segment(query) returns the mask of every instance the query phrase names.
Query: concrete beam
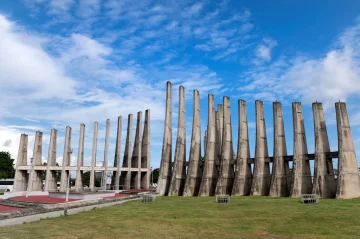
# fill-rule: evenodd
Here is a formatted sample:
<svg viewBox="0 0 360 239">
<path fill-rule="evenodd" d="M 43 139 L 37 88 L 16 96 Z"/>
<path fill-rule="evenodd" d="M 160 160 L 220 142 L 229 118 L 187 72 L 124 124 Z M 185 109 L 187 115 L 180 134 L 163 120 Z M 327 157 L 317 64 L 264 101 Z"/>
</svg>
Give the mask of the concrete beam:
<svg viewBox="0 0 360 239">
<path fill-rule="evenodd" d="M 172 150 L 172 89 L 171 82 L 169 81 L 167 82 L 166 97 L 166 107 L 165 111 L 164 132 L 162 154 L 160 169 L 157 186 L 157 193 L 161 196 L 167 196 L 169 191 L 170 184 L 172 171 L 171 172 Z"/>
<path fill-rule="evenodd" d="M 207 137 L 207 141 L 205 155 L 205 162 L 202 179 L 199 192 L 199 196 L 214 196 L 215 194 L 217 174 L 215 159 L 216 159 L 215 150 L 215 145 L 216 141 L 215 137 L 216 133 L 215 118 L 214 101 L 214 97 L 211 93 L 208 96 L 208 120 Z"/>
<path fill-rule="evenodd" d="M 35 138 L 32 161 L 32 167 L 37 166 L 41 166 L 42 164 L 42 139 L 43 133 L 39 131 L 37 131 L 35 137 Z M 30 177 L 28 183 L 28 187 L 29 187 L 28 191 L 42 191 L 42 180 L 41 178 L 42 172 L 37 170 L 31 170 L 30 173 Z"/>
<path fill-rule="evenodd" d="M 185 91 L 183 86 L 179 86 L 179 106 L 178 123 L 178 127 L 176 145 L 175 154 L 174 165 L 171 183 L 170 185 L 169 196 L 182 196 L 185 184 L 186 178 L 186 137 L 185 106 Z"/>
<path fill-rule="evenodd" d="M 113 172 L 112 183 L 112 190 L 119 190 L 120 178 L 121 171 L 120 170 L 121 167 L 120 162 L 121 146 L 121 142 L 122 124 L 122 116 L 119 116 L 118 119 L 117 129 L 116 144 L 115 148 L 114 165 L 117 169 L 117 170 Z"/>
<path fill-rule="evenodd" d="M 195 90 L 193 92 L 193 114 L 192 131 L 191 144 L 189 160 L 189 164 L 187 176 L 183 196 L 197 196 L 199 192 L 202 174 L 202 169 L 200 164 L 201 158 L 201 135 L 200 112 L 200 100 L 199 91 Z M 206 138 L 205 141 L 206 143 Z"/>
<path fill-rule="evenodd" d="M 110 133 L 110 119 L 107 119 L 106 122 L 105 143 L 104 154 L 104 164 L 103 164 L 105 169 L 103 173 L 103 179 L 102 177 L 103 183 L 102 181 L 103 190 L 106 190 L 107 188 L 107 176 L 108 170 L 107 172 L 108 164 L 109 149 Z"/>
<path fill-rule="evenodd" d="M 337 186 L 336 198 L 341 199 L 347 199 L 360 197 L 360 178 L 358 170 L 358 165 L 357 161 L 353 142 L 347 110 L 345 102 L 335 102 L 337 124 L 338 138 L 339 164 Z"/>
<path fill-rule="evenodd" d="M 272 174 L 270 192 L 269 196 L 278 197 L 284 197 L 289 195 L 290 189 L 290 181 L 289 162 L 284 159 L 287 154 L 285 135 L 283 115 L 282 112 L 282 106 L 280 102 L 273 102 L 273 111 L 274 133 L 274 144 L 273 159 L 274 157 L 272 168 Z"/>
<path fill-rule="evenodd" d="M 315 141 L 315 166 L 312 193 L 318 195 L 322 198 L 335 198 L 336 194 L 336 184 L 333 167 L 332 159 L 326 156 L 330 152 L 330 148 L 324 116 L 323 108 L 321 103 L 313 103 L 312 106 L 314 119 Z"/>
<path fill-rule="evenodd" d="M 234 154 L 232 140 L 232 132 L 231 117 L 230 102 L 230 98 L 225 96 L 223 99 L 223 134 L 222 138 L 221 157 L 219 176 L 217 182 L 216 191 L 216 195 L 231 195 L 234 179 Z"/>
<path fill-rule="evenodd" d="M 52 166 L 56 166 L 56 149 L 57 135 L 57 131 L 56 129 L 52 129 L 51 131 L 50 138 L 48 154 L 47 167 L 45 185 L 45 191 L 52 191 L 57 189 L 56 172 L 57 171 L 50 170 L 51 165 Z"/>
<path fill-rule="evenodd" d="M 131 172 L 130 174 L 131 159 L 132 133 L 132 129 L 133 115 L 129 113 L 128 117 L 127 132 L 125 148 L 124 152 L 123 163 L 122 167 L 124 168 L 128 168 L 128 172 L 121 172 L 120 185 L 123 185 L 123 189 L 129 190 L 130 188 L 130 182 Z"/>
<path fill-rule="evenodd" d="M 246 107 L 246 102 L 240 99 L 238 102 L 239 111 L 238 109 L 239 115 L 238 139 L 237 152 L 237 158 L 234 183 L 232 191 L 232 195 L 237 196 L 244 196 L 250 195 L 253 175 L 252 177 L 251 163 L 249 162 L 250 156 L 250 152 L 248 130 L 248 125 Z"/>
<path fill-rule="evenodd" d="M 75 184 L 75 188 L 76 192 L 79 192 L 83 191 L 83 171 L 79 168 L 83 166 L 84 160 L 84 144 L 85 128 L 85 124 L 81 124 L 80 127 L 79 142 L 78 151 L 77 164 L 77 168 Z"/>
<path fill-rule="evenodd" d="M 136 131 L 134 144 L 133 151 L 131 159 L 131 168 L 134 168 L 139 169 L 141 166 L 141 154 L 142 126 L 142 113 L 141 111 L 137 113 L 137 118 Z M 131 186 L 135 189 L 140 189 L 141 176 L 139 172 L 136 172 L 138 173 L 133 172 L 131 178 Z"/>
<path fill-rule="evenodd" d="M 22 166 L 27 166 L 27 157 L 28 139 L 28 135 L 24 134 L 21 134 L 20 139 L 20 141 L 18 153 L 16 165 L 14 182 L 13 191 L 15 192 L 22 191 L 26 191 L 28 183 L 28 178 L 27 171 L 25 170 L 20 170 L 19 167 Z"/>
<path fill-rule="evenodd" d="M 71 127 L 67 126 L 66 129 L 65 138 L 64 149 L 62 165 L 61 182 L 60 187 L 60 191 L 65 193 L 68 187 L 68 177 L 70 177 L 70 172 L 66 170 L 66 167 L 71 165 L 70 164 L 71 156 L 72 152 L 71 145 Z"/>
<path fill-rule="evenodd" d="M 95 122 L 94 125 L 93 141 L 92 148 L 92 158 L 90 176 L 90 186 L 89 186 L 91 191 L 95 191 L 95 171 L 94 167 L 96 167 L 96 161 L 97 149 L 98 131 L 98 122 Z"/>
<path fill-rule="evenodd" d="M 141 176 L 141 188 L 146 189 L 150 188 L 150 173 L 151 175 L 150 166 L 150 152 L 151 154 L 150 147 L 150 119 L 150 111 L 148 108 L 145 112 L 145 116 L 143 134 L 141 150 L 141 164 L 140 166 L 143 170 L 144 168 L 148 169 L 148 173 L 142 173 Z"/>
<path fill-rule="evenodd" d="M 258 100 L 255 102 L 256 106 L 256 144 L 255 155 L 254 172 L 251 191 L 251 196 L 268 196 L 269 194 L 271 179 L 270 171 L 270 167 L 269 163 L 265 162 L 265 160 L 268 156 L 268 150 L 266 132 L 265 119 L 264 117 L 263 102 Z"/>
<path fill-rule="evenodd" d="M 294 135 L 293 170 L 292 184 L 290 194 L 291 197 L 299 197 L 303 194 L 312 194 L 312 181 L 309 161 L 305 159 L 305 155 L 309 152 L 307 150 L 306 137 L 304 123 L 302 112 L 302 107 L 300 102 L 293 102 L 292 105 L 293 118 L 294 130 Z"/>
</svg>

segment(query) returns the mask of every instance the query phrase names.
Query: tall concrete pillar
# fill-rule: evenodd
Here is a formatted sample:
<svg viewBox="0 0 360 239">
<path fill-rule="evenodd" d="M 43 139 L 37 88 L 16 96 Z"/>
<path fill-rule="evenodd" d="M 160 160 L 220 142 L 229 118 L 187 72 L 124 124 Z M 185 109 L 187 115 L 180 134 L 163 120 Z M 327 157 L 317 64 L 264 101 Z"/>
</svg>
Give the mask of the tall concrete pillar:
<svg viewBox="0 0 360 239">
<path fill-rule="evenodd" d="M 94 125 L 93 141 L 92 148 L 92 158 L 91 165 L 92 169 L 90 173 L 90 186 L 89 186 L 91 191 L 95 191 L 95 171 L 94 167 L 96 166 L 96 162 L 97 148 L 98 130 L 98 122 L 95 122 Z"/>
<path fill-rule="evenodd" d="M 222 138 L 221 157 L 221 161 L 219 175 L 217 182 L 216 191 L 216 195 L 231 195 L 234 179 L 234 154 L 232 140 L 232 130 L 231 119 L 230 102 L 230 98 L 225 96 L 223 99 L 223 134 Z"/>
<path fill-rule="evenodd" d="M 218 109 L 219 125 L 219 131 L 220 147 L 223 147 L 222 146 L 223 138 L 224 132 L 223 134 L 224 128 L 224 106 L 222 104 L 218 104 Z M 220 148 L 220 152 L 221 152 L 221 148 Z"/>
<path fill-rule="evenodd" d="M 170 196 L 182 196 L 185 184 L 186 178 L 186 129 L 185 124 L 186 126 L 185 117 L 185 98 L 184 87 L 180 85 L 179 90 L 179 108 L 178 123 L 178 127 L 176 145 L 175 154 L 174 165 L 171 183 L 169 193 Z"/>
<path fill-rule="evenodd" d="M 207 130 L 205 130 L 204 137 L 204 152 L 206 152 L 207 136 Z"/>
<path fill-rule="evenodd" d="M 242 100 L 238 101 L 239 112 L 238 135 L 237 158 L 237 162 L 236 166 L 234 183 L 232 191 L 232 195 L 237 196 L 246 196 L 250 195 L 253 175 L 252 177 L 251 163 L 249 162 L 250 158 L 250 152 L 248 132 L 248 125 L 246 107 L 246 102 Z"/>
<path fill-rule="evenodd" d="M 103 186 L 103 190 L 107 190 L 107 175 L 108 161 L 109 149 L 110 131 L 110 121 L 108 118 L 106 121 L 106 126 L 105 141 L 104 158 L 104 169 L 103 174 L 104 172 L 102 185 Z"/>
<path fill-rule="evenodd" d="M 15 177 L 14 182 L 13 191 L 15 192 L 22 191 L 26 191 L 27 189 L 28 181 L 28 177 L 27 170 L 19 170 L 19 166 L 26 166 L 27 164 L 27 157 L 28 139 L 28 135 L 24 134 L 21 134 L 19 147 L 16 165 Z"/>
<path fill-rule="evenodd" d="M 123 189 L 129 190 L 130 188 L 130 184 L 131 170 L 130 165 L 131 167 L 131 156 L 132 136 L 132 128 L 133 116 L 134 115 L 130 114 L 128 116 L 127 133 L 125 147 L 123 160 L 123 164 L 122 166 L 123 168 L 127 168 L 127 171 L 122 171 L 121 174 L 121 183 L 120 183 L 123 187 Z"/>
<path fill-rule="evenodd" d="M 141 137 L 142 131 L 142 112 L 138 112 L 137 114 L 137 118 L 136 131 L 134 144 L 133 151 L 131 159 L 131 168 L 136 169 L 138 169 L 136 171 L 132 171 L 131 174 L 131 187 L 133 187 L 136 189 L 140 189 L 140 185 L 141 177 L 140 173 L 141 161 L 141 143 L 142 135 Z"/>
<path fill-rule="evenodd" d="M 145 167 L 148 171 L 146 172 L 141 172 L 141 188 L 145 189 L 149 189 L 150 185 L 150 173 L 151 175 L 150 166 L 150 111 L 148 108 L 145 112 L 145 117 L 143 134 L 141 152 L 141 163 L 140 168 L 144 169 Z"/>
<path fill-rule="evenodd" d="M 35 138 L 32 161 L 32 168 L 30 172 L 30 177 L 28 183 L 29 191 L 42 191 L 42 180 L 41 178 L 42 172 L 38 170 L 34 170 L 34 166 L 41 166 L 42 164 L 42 139 L 43 133 L 39 131 L 37 131 L 35 137 Z"/>
<path fill-rule="evenodd" d="M 266 132 L 265 119 L 264 117 L 263 102 L 258 100 L 255 102 L 256 106 L 256 138 L 254 172 L 251 191 L 251 196 L 268 196 L 269 194 L 271 179 L 269 162 L 267 162 L 268 154 L 268 150 Z"/>
<path fill-rule="evenodd" d="M 193 116 L 192 131 L 191 144 L 189 160 L 189 164 L 187 176 L 183 196 L 197 196 L 199 191 L 201 181 L 202 173 L 201 164 L 200 166 L 201 160 L 201 136 L 200 113 L 200 98 L 198 90 L 193 90 Z M 206 138 L 205 141 L 206 143 Z"/>
<path fill-rule="evenodd" d="M 114 166 L 116 169 L 117 170 L 113 172 L 112 183 L 112 190 L 119 190 L 120 178 L 121 171 L 120 168 L 121 168 L 120 163 L 121 145 L 121 141 L 122 123 L 122 116 L 119 116 L 118 118 L 117 131 L 116 142 L 115 153 L 114 162 Z"/>
<path fill-rule="evenodd" d="M 307 160 L 305 156 L 308 152 L 307 147 L 305 130 L 303 117 L 302 112 L 302 107 L 300 102 L 294 102 L 292 105 L 293 116 L 294 132 L 294 136 L 293 169 L 293 179 L 290 194 L 291 197 L 299 197 L 303 194 L 312 194 L 312 181 L 309 161 Z"/>
<path fill-rule="evenodd" d="M 199 196 L 214 196 L 215 194 L 217 174 L 215 159 L 216 158 L 215 151 L 215 138 L 216 130 L 215 121 L 214 98 L 213 94 L 208 94 L 208 119 L 207 140 L 207 144 L 205 154 L 205 162 L 202 179 L 199 192 Z"/>
<path fill-rule="evenodd" d="M 84 138 L 85 128 L 85 124 L 81 124 L 80 126 L 79 143 L 78 149 L 77 166 L 76 179 L 75 184 L 75 188 L 76 192 L 80 192 L 83 191 L 83 171 L 79 168 L 83 166 L 84 160 Z"/>
<path fill-rule="evenodd" d="M 216 142 L 215 145 L 216 157 L 215 161 L 216 161 L 217 170 L 220 170 L 221 158 L 221 154 L 222 150 L 221 149 L 222 145 L 223 129 L 223 123 L 224 119 L 223 114 L 223 106 L 222 104 L 218 104 L 218 111 L 215 112 L 215 117 L 216 133 L 215 137 Z"/>
<path fill-rule="evenodd" d="M 283 197 L 288 196 L 290 191 L 289 172 L 289 165 L 288 161 L 285 161 L 285 156 L 287 156 L 287 153 L 285 137 L 284 122 L 282 112 L 282 106 L 280 102 L 273 102 L 273 111 L 274 133 L 274 147 L 272 171 L 270 194 L 268 195 L 275 197 Z"/>
<path fill-rule="evenodd" d="M 169 81 L 167 82 L 166 99 L 165 120 L 164 125 L 164 134 L 162 151 L 162 155 L 160 169 L 157 186 L 157 193 L 161 196 L 168 195 L 169 190 L 170 186 L 171 178 L 172 170 L 171 172 L 172 149 L 172 91 L 171 82 Z"/>
<path fill-rule="evenodd" d="M 338 138 L 339 166 L 338 172 L 337 187 L 336 198 L 341 199 L 347 199 L 360 197 L 360 178 L 358 170 L 358 165 L 355 152 L 350 126 L 346 105 L 344 102 L 335 102 L 337 124 Z"/>
<path fill-rule="evenodd" d="M 68 187 L 68 178 L 71 177 L 70 172 L 71 171 L 66 170 L 66 167 L 71 165 L 70 164 L 71 156 L 72 152 L 71 145 L 71 127 L 67 126 L 66 129 L 65 138 L 64 149 L 62 165 L 61 182 L 60 187 L 60 191 L 65 193 Z"/>
<path fill-rule="evenodd" d="M 52 166 L 56 166 L 56 148 L 57 134 L 57 130 L 52 128 L 50 136 L 50 140 L 48 154 L 47 167 L 45 185 L 45 191 L 53 191 L 57 189 L 56 172 L 57 171 L 50 170 L 51 165 Z"/>
<path fill-rule="evenodd" d="M 313 184 L 313 188 L 312 193 L 318 195 L 323 198 L 335 198 L 336 194 L 336 184 L 335 180 L 333 167 L 332 163 L 332 159 L 326 155 L 330 152 L 330 147 L 329 143 L 324 115 L 323 108 L 321 103 L 314 103 L 312 104 L 314 120 L 315 142 L 315 166 Z"/>
</svg>

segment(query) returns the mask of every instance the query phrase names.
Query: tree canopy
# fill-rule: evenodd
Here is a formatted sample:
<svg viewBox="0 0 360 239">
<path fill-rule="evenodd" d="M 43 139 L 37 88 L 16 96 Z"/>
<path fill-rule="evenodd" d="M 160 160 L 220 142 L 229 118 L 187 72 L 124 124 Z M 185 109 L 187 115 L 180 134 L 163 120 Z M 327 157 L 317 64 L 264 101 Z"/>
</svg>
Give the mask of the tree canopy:
<svg viewBox="0 0 360 239">
<path fill-rule="evenodd" d="M 0 178 L 14 178 L 15 173 L 14 164 L 14 159 L 12 159 L 10 154 L 9 152 L 1 151 L 0 154 Z"/>
</svg>

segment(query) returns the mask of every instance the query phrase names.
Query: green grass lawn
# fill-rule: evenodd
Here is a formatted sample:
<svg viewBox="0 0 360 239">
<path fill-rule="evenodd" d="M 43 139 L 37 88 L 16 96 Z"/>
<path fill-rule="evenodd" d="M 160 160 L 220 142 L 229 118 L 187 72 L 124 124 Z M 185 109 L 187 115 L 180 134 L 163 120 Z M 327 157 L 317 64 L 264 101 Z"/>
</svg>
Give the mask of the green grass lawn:
<svg viewBox="0 0 360 239">
<path fill-rule="evenodd" d="M 301 204 L 298 199 L 259 197 L 232 197 L 229 205 L 216 205 L 214 197 L 157 197 L 155 202 L 147 204 L 134 201 L 106 208 L 93 210 L 75 215 L 39 221 L 10 227 L 0 228 L 0 238 L 144 238 L 148 239 L 155 238 L 165 239 L 170 238 L 288 238 L 360 238 L 360 199 L 352 200 L 346 200 L 322 199 L 318 205 L 309 205 Z"/>
</svg>

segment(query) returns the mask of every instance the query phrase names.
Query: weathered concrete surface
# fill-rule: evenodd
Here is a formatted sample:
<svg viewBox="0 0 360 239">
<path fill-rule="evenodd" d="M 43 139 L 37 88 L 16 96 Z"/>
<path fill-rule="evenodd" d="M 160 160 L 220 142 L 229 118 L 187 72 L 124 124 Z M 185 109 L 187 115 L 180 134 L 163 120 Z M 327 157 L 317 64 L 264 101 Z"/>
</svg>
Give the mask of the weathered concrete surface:
<svg viewBox="0 0 360 239">
<path fill-rule="evenodd" d="M 145 117 L 143 134 L 141 150 L 141 168 L 146 168 L 150 171 L 146 172 L 141 172 L 141 188 L 148 189 L 150 185 L 150 173 L 151 175 L 150 166 L 150 138 L 150 111 L 148 108 L 145 112 Z"/>
<path fill-rule="evenodd" d="M 179 90 L 179 106 L 178 123 L 178 127 L 176 145 L 175 154 L 174 165 L 171 183 L 169 192 L 169 196 L 182 196 L 185 184 L 186 178 L 186 137 L 185 106 L 185 98 L 184 87 L 180 85 Z"/>
<path fill-rule="evenodd" d="M 224 118 L 223 111 L 223 106 L 222 104 L 218 104 L 218 111 L 215 112 L 215 122 L 216 128 L 215 141 L 216 139 L 215 147 L 215 151 L 216 157 L 215 161 L 216 165 L 218 171 L 220 171 L 221 159 L 221 154 L 222 150 L 221 149 L 222 145 L 223 129 L 224 126 L 223 125 Z"/>
<path fill-rule="evenodd" d="M 341 199 L 347 199 L 360 197 L 360 177 L 358 171 L 358 167 L 350 126 L 346 105 L 343 101 L 335 103 L 337 124 L 338 138 L 339 163 L 336 198 Z"/>
<path fill-rule="evenodd" d="M 42 139 L 43 133 L 39 131 L 37 131 L 35 137 L 35 138 L 32 161 L 32 166 L 41 166 L 42 164 Z M 30 178 L 28 184 L 29 190 L 27 191 L 42 191 L 42 181 L 41 177 L 42 173 L 40 170 L 31 170 L 30 174 Z"/>
<path fill-rule="evenodd" d="M 141 145 L 142 135 L 142 113 L 141 111 L 137 113 L 137 118 L 136 131 L 132 156 L 131 159 L 131 168 L 139 169 L 139 168 L 141 164 L 141 149 L 142 143 Z M 131 179 L 131 186 L 135 189 L 140 189 L 140 184 L 141 178 L 140 171 L 134 171 L 130 173 L 132 174 Z"/>
<path fill-rule="evenodd" d="M 207 139 L 207 130 L 205 130 L 204 137 L 204 143 L 203 141 L 204 145 L 204 153 L 206 151 Z"/>
<path fill-rule="evenodd" d="M 109 150 L 110 132 L 110 121 L 108 118 L 106 121 L 105 144 L 104 153 L 104 166 L 105 170 L 103 172 L 103 176 L 102 180 L 103 180 L 102 184 L 103 186 L 103 190 L 106 190 L 107 178 L 108 159 L 109 154 Z"/>
<path fill-rule="evenodd" d="M 251 163 L 249 163 L 250 156 L 250 152 L 248 132 L 248 125 L 246 107 L 246 102 L 240 99 L 238 102 L 239 111 L 238 136 L 237 157 L 237 161 L 235 173 L 234 183 L 232 191 L 232 195 L 237 196 L 246 196 L 250 195 L 253 175 L 252 177 Z"/>
<path fill-rule="evenodd" d="M 57 135 L 57 131 L 56 129 L 52 129 L 51 131 L 50 138 L 48 154 L 47 167 L 45 185 L 45 189 L 43 190 L 48 191 L 55 190 L 57 189 L 56 172 L 57 171 L 50 170 L 51 165 L 52 166 L 56 166 L 56 149 Z"/>
<path fill-rule="evenodd" d="M 26 166 L 27 164 L 27 157 L 28 139 L 28 135 L 24 134 L 21 134 L 20 139 L 18 154 L 17 158 L 15 175 L 14 182 L 13 191 L 15 192 L 22 191 L 26 191 L 28 183 L 28 178 L 27 171 L 25 170 L 19 170 L 18 167 L 21 166 Z"/>
<path fill-rule="evenodd" d="M 84 191 L 83 190 L 83 171 L 79 169 L 82 167 L 84 162 L 84 144 L 85 128 L 85 124 L 81 124 L 80 127 L 79 144 L 78 149 L 77 166 L 76 179 L 75 184 L 75 188 L 76 192 Z"/>
<path fill-rule="evenodd" d="M 189 160 L 189 164 L 186 182 L 183 195 L 186 196 L 197 196 L 199 192 L 202 174 L 202 170 L 200 166 L 201 156 L 201 135 L 200 112 L 200 100 L 199 91 L 194 90 L 193 95 L 194 99 L 193 106 L 193 114 L 192 133 L 190 153 Z M 206 138 L 205 141 L 206 143 Z"/>
<path fill-rule="evenodd" d="M 289 169 L 289 162 L 284 159 L 287 154 L 285 135 L 283 115 L 282 112 L 282 106 L 280 102 L 273 102 L 273 106 L 274 138 L 274 150 L 273 156 L 274 158 L 273 162 L 271 184 L 270 191 L 269 195 L 275 197 L 283 197 L 288 196 L 290 192 Z"/>
<path fill-rule="evenodd" d="M 266 132 L 265 121 L 264 117 L 263 102 L 258 100 L 255 102 L 256 106 L 256 144 L 255 155 L 254 172 L 251 191 L 251 196 L 265 196 L 269 195 L 270 185 L 271 182 L 270 167 L 268 162 L 265 161 L 268 156 L 268 150 Z"/>
<path fill-rule="evenodd" d="M 160 169 L 157 186 L 157 193 L 161 196 L 168 195 L 171 179 L 172 170 L 171 172 L 172 149 L 172 91 L 171 82 L 169 81 L 167 82 L 166 99 L 165 119 L 164 126 L 164 134 L 162 151 L 162 155 Z"/>
<path fill-rule="evenodd" d="M 92 160 L 91 165 L 92 169 L 90 173 L 90 181 L 89 186 L 91 191 L 95 191 L 95 172 L 94 168 L 96 165 L 97 146 L 98 132 L 98 122 L 95 122 L 94 125 L 93 141 L 92 148 Z"/>
<path fill-rule="evenodd" d="M 323 198 L 335 198 L 336 194 L 336 184 L 332 162 L 332 159 L 325 155 L 330 152 L 330 147 L 328 139 L 327 130 L 324 115 L 323 108 L 321 103 L 314 103 L 312 104 L 314 120 L 315 140 L 315 166 L 312 193 L 318 195 Z"/>
<path fill-rule="evenodd" d="M 300 197 L 301 194 L 312 194 L 312 181 L 309 161 L 305 159 L 305 154 L 308 153 L 306 141 L 306 137 L 303 117 L 302 112 L 302 107 L 300 102 L 293 102 L 292 105 L 293 118 L 294 130 L 294 147 L 293 158 L 294 156 L 293 165 L 293 175 L 292 180 L 293 180 L 290 193 L 290 197 Z"/>
<path fill-rule="evenodd" d="M 62 165 L 61 181 L 60 190 L 61 192 L 65 192 L 67 190 L 68 186 L 68 178 L 70 174 L 65 168 L 66 166 L 70 166 L 71 155 L 72 151 L 71 146 L 71 127 L 67 126 L 66 129 L 65 138 L 64 149 Z"/>
<path fill-rule="evenodd" d="M 205 154 L 205 162 L 202 179 L 199 192 L 199 196 L 214 196 L 215 194 L 217 174 L 215 159 L 216 159 L 215 148 L 216 139 L 215 138 L 216 133 L 215 118 L 214 101 L 214 97 L 211 93 L 208 96 L 208 117 L 207 140 L 207 144 Z"/>
<path fill-rule="evenodd" d="M 234 179 L 234 154 L 232 140 L 232 130 L 231 119 L 230 102 L 230 98 L 225 96 L 223 99 L 223 132 L 221 152 L 221 158 L 219 176 L 217 182 L 216 191 L 216 195 L 231 195 Z"/>
<path fill-rule="evenodd" d="M 120 175 L 121 171 L 120 170 L 121 166 L 120 164 L 121 146 L 121 142 L 122 124 L 122 116 L 119 116 L 118 119 L 117 128 L 116 143 L 115 150 L 114 163 L 114 167 L 118 169 L 117 170 L 113 172 L 112 183 L 112 187 L 111 189 L 115 190 L 119 190 L 120 179 Z"/>
<path fill-rule="evenodd" d="M 124 152 L 123 163 L 122 167 L 124 168 L 128 168 L 128 172 L 123 171 L 122 173 L 121 171 L 120 181 L 120 185 L 124 186 L 123 187 L 123 189 L 129 190 L 131 181 L 130 180 L 131 175 L 130 171 L 131 159 L 131 151 L 132 141 L 131 143 L 132 137 L 132 129 L 133 115 L 129 113 L 128 117 L 127 132 L 125 148 Z"/>
</svg>

